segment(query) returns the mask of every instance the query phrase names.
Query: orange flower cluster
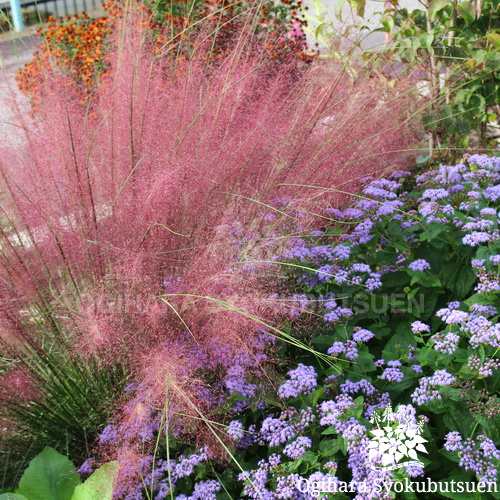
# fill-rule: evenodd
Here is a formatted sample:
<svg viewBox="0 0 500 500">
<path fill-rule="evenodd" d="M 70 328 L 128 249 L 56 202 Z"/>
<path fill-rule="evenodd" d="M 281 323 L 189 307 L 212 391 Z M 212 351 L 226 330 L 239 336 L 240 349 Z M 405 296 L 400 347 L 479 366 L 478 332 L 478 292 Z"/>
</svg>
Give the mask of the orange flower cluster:
<svg viewBox="0 0 500 500">
<path fill-rule="evenodd" d="M 105 54 L 109 44 L 109 35 L 113 30 L 113 23 L 124 14 L 119 0 L 112 0 L 102 6 L 108 15 L 91 20 L 86 13 L 62 19 L 50 18 L 46 26 L 37 32 L 42 38 L 42 42 L 35 52 L 33 60 L 20 69 L 17 78 L 19 88 L 32 99 L 35 110 L 42 97 L 43 75 L 47 75 L 46 69 L 58 70 L 69 76 L 74 88 L 81 94 L 81 100 L 86 101 L 100 80 L 110 73 Z M 183 58 L 183 52 L 178 48 L 191 46 L 183 42 L 193 34 L 193 27 L 203 22 L 205 26 L 213 24 L 214 31 L 218 31 L 217 40 L 212 52 L 212 57 L 219 58 L 231 44 L 234 35 L 241 28 L 234 4 L 226 0 L 201 0 L 196 8 L 188 11 L 182 0 L 168 4 L 169 8 L 162 12 L 153 11 L 140 2 L 138 5 L 142 12 L 154 51 L 160 58 L 172 56 Z M 308 60 L 309 56 L 304 53 L 304 40 L 300 37 L 286 35 L 282 19 L 268 7 L 262 7 L 257 25 L 266 35 L 267 52 L 272 59 L 282 59 L 286 57 L 298 57 L 303 60 Z M 282 9 L 287 8 L 296 27 L 304 23 L 297 14 L 300 0 L 280 0 Z M 250 5 L 255 0 L 246 0 Z"/>
<path fill-rule="evenodd" d="M 113 21 L 121 15 L 121 10 L 115 3 L 111 2 L 103 5 L 108 15 L 92 19 L 84 12 L 80 15 L 69 16 L 58 20 L 53 17 L 49 18 L 47 24 L 36 32 L 43 40 L 35 52 L 32 60 L 19 70 L 16 78 L 19 88 L 25 93 L 31 97 L 35 108 L 41 96 L 44 71 L 48 68 L 61 70 L 72 77 L 71 80 L 84 96 L 88 96 L 97 83 L 107 72 L 107 66 L 105 56 L 107 40 Z"/>
</svg>

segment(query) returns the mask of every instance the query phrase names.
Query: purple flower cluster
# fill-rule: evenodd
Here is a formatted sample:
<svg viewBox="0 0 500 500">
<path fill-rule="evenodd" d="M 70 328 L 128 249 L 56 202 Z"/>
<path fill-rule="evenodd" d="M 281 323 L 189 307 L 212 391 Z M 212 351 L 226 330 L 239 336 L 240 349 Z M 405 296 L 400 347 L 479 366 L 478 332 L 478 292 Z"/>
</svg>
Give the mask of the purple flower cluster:
<svg viewBox="0 0 500 500">
<path fill-rule="evenodd" d="M 430 331 L 430 327 L 420 321 L 414 321 L 411 325 L 412 332 L 416 334 L 419 333 L 429 333 Z"/>
<path fill-rule="evenodd" d="M 322 402 L 319 408 L 320 418 L 319 424 L 322 426 L 336 426 L 338 422 L 340 416 L 344 414 L 351 406 L 355 406 L 353 399 L 349 396 L 343 395 L 339 395 L 336 401 L 330 400 Z"/>
<path fill-rule="evenodd" d="M 497 270 L 492 271 L 488 271 L 485 264 L 487 262 L 483 259 L 474 259 L 472 262 L 472 267 L 474 268 L 479 281 L 475 288 L 478 293 L 489 293 L 500 290 L 500 278 L 498 274 Z"/>
<path fill-rule="evenodd" d="M 348 308 L 337 307 L 324 314 L 323 318 L 325 322 L 331 323 L 340 321 L 342 318 L 346 318 L 350 317 L 354 314 L 352 310 Z"/>
<path fill-rule="evenodd" d="M 424 377 L 419 380 L 419 385 L 412 394 L 412 401 L 420 406 L 428 402 L 438 399 L 443 399 L 437 387 L 442 387 L 452 385 L 456 380 L 456 378 L 445 370 L 438 370 L 430 377 Z"/>
<path fill-rule="evenodd" d="M 431 337 L 434 343 L 434 349 L 444 354 L 451 355 L 457 350 L 460 339 L 458 334 L 451 332 L 446 333 L 440 333 L 436 334 Z"/>
<path fill-rule="evenodd" d="M 440 188 L 436 189 L 428 189 L 424 191 L 422 195 L 422 199 L 428 199 L 432 201 L 436 201 L 442 199 L 447 198 L 450 196 L 450 192 L 447 190 L 443 188 Z"/>
<path fill-rule="evenodd" d="M 94 470 L 94 466 L 96 461 L 95 458 L 91 457 L 83 462 L 81 466 L 77 469 L 78 474 L 82 475 L 85 474 L 91 474 Z"/>
<path fill-rule="evenodd" d="M 120 471 L 125 477 L 129 475 L 135 479 L 140 472 L 140 479 L 133 482 L 126 482 L 119 485 L 114 492 L 116 498 L 123 498 L 133 500 L 144 500 L 143 491 L 145 487 L 154 494 L 154 500 L 163 500 L 171 497 L 174 489 L 180 479 L 192 475 L 197 465 L 208 459 L 206 449 L 202 448 L 196 453 L 186 456 L 182 455 L 176 459 L 164 460 L 149 456 L 142 457 L 138 463 L 125 458 L 120 460 Z M 216 500 L 216 492 L 220 490 L 220 484 L 216 481 L 202 481 L 195 486 L 191 496 L 180 495 L 180 497 L 189 500 Z"/>
<path fill-rule="evenodd" d="M 289 444 L 283 449 L 283 453 L 287 456 L 292 459 L 298 459 L 304 456 L 306 450 L 312 446 L 312 442 L 310 438 L 301 436 L 296 439 L 296 440 Z"/>
<path fill-rule="evenodd" d="M 431 268 L 430 264 L 425 260 L 423 259 L 417 259 L 408 265 L 408 268 L 413 271 L 418 271 L 422 272 Z"/>
<path fill-rule="evenodd" d="M 389 367 L 384 370 L 381 376 L 381 380 L 386 380 L 390 382 L 395 382 L 399 383 L 403 381 L 404 377 L 404 375 L 402 371 L 398 368 L 393 367 Z"/>
<path fill-rule="evenodd" d="M 473 348 L 477 348 L 480 346 L 490 346 L 496 348 L 500 348 L 500 325 L 494 324 L 489 320 L 483 316 L 474 316 L 467 321 L 461 328 L 462 331 L 470 335 L 469 343 Z"/>
<path fill-rule="evenodd" d="M 272 415 L 263 420 L 259 433 L 258 434 L 259 442 L 262 446 L 267 443 L 271 446 L 278 446 L 286 443 L 305 431 L 315 420 L 315 416 L 311 408 L 302 409 L 298 411 L 292 408 L 282 412 L 278 418 Z"/>
<path fill-rule="evenodd" d="M 372 339 L 375 335 L 370 331 L 366 329 L 363 329 L 359 327 L 355 327 L 353 332 L 353 336 L 352 337 L 355 342 L 367 342 Z"/>
<path fill-rule="evenodd" d="M 195 467 L 208 459 L 207 451 L 202 447 L 198 452 L 187 456 L 181 456 L 176 460 L 171 462 L 170 466 L 171 468 L 171 476 L 176 482 L 183 477 L 187 477 L 192 475 Z"/>
<path fill-rule="evenodd" d="M 498 473 L 497 469 L 500 459 L 500 451 L 495 446 L 492 440 L 483 435 L 477 435 L 477 442 L 470 438 L 464 441 L 458 432 L 450 432 L 445 437 L 445 443 L 444 447 L 447 451 L 458 452 L 460 459 L 459 465 L 466 470 L 473 471 L 478 478 L 479 482 L 490 483 L 496 482 Z"/>
<path fill-rule="evenodd" d="M 382 178 L 371 182 L 362 190 L 364 194 L 373 196 L 377 198 L 388 199 L 396 199 L 397 197 L 396 191 L 402 186 L 399 182 L 386 179 Z"/>
<path fill-rule="evenodd" d="M 237 441 L 241 440 L 244 437 L 243 424 L 237 420 L 232 420 L 234 421 L 231 421 L 226 429 L 227 434 L 234 440 Z"/>
<path fill-rule="evenodd" d="M 478 372 L 478 378 L 484 378 L 490 376 L 500 367 L 500 362 L 498 359 L 494 359 L 486 358 L 482 361 L 478 356 L 474 354 L 469 358 L 468 363 L 468 367 L 472 370 Z"/>
<path fill-rule="evenodd" d="M 284 419 L 268 416 L 263 422 L 259 434 L 261 441 L 269 443 L 269 447 L 278 446 L 287 442 L 295 437 L 297 433 L 296 428 Z"/>
<path fill-rule="evenodd" d="M 352 340 L 348 340 L 344 343 L 336 341 L 328 350 L 328 354 L 335 357 L 343 354 L 345 355 L 346 359 L 352 361 L 359 357 L 359 353 L 356 342 Z"/>
<path fill-rule="evenodd" d="M 217 500 L 217 496 L 216 493 L 221 490 L 221 485 L 218 481 L 212 480 L 206 481 L 200 481 L 194 485 L 193 493 L 189 496 L 182 494 L 177 496 L 175 500 Z"/>
<path fill-rule="evenodd" d="M 277 393 L 282 397 L 285 398 L 297 397 L 302 394 L 305 395 L 309 394 L 317 388 L 317 375 L 313 366 L 306 366 L 300 363 L 297 368 L 288 372 L 290 379 L 280 386 Z"/>
</svg>

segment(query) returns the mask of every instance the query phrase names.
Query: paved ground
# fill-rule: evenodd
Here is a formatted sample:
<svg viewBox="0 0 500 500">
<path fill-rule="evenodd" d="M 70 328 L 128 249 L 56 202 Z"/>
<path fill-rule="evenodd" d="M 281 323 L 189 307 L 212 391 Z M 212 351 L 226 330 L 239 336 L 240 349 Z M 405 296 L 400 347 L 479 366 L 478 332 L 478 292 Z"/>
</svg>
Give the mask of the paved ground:
<svg viewBox="0 0 500 500">
<path fill-rule="evenodd" d="M 38 43 L 33 29 L 24 32 L 22 36 L 5 34 L 0 36 L 0 140 L 2 144 L 11 143 L 14 145 L 19 143 L 19 134 L 15 127 L 11 125 L 14 114 L 11 106 L 16 104 L 26 111 L 27 109 L 27 103 L 25 98 L 21 94 L 17 88 L 15 78 L 18 68 L 30 60 L 34 49 Z"/>
</svg>

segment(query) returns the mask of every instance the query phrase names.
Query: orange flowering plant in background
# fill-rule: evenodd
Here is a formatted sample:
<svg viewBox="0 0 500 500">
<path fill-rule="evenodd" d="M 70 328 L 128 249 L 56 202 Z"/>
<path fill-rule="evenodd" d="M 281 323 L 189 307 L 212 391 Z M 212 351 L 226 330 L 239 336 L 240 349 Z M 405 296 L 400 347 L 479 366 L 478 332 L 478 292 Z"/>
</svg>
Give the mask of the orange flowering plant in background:
<svg viewBox="0 0 500 500">
<path fill-rule="evenodd" d="M 92 19 L 87 13 L 57 19 L 53 17 L 36 33 L 42 38 L 32 60 L 19 70 L 17 80 L 19 88 L 30 97 L 35 108 L 40 104 L 43 78 L 57 71 L 70 76 L 73 88 L 67 90 L 72 93 L 76 91 L 84 103 L 89 99 L 99 82 L 109 75 L 110 65 L 106 57 L 110 35 L 117 20 L 124 16 L 124 3 L 120 0 L 112 0 L 102 5 L 106 15 Z M 154 3 L 140 3 L 136 6 L 143 11 L 150 37 L 149 42 L 158 58 L 169 57 L 186 57 L 200 28 L 222 32 L 217 38 L 217 45 L 212 48 L 211 55 L 214 59 L 220 58 L 230 48 L 234 34 L 242 28 L 241 14 L 254 4 L 256 0 L 250 0 L 231 2 L 227 0 L 205 0 L 166 2 L 161 0 Z M 302 28 L 305 22 L 300 15 L 300 0 L 282 0 L 278 3 L 258 0 L 261 4 L 255 26 L 265 36 L 268 56 L 275 58 L 291 57 L 309 61 L 312 57 L 307 54 Z M 52 68 L 48 73 L 41 68 Z M 192 43 L 185 43 L 189 37 Z"/>
</svg>

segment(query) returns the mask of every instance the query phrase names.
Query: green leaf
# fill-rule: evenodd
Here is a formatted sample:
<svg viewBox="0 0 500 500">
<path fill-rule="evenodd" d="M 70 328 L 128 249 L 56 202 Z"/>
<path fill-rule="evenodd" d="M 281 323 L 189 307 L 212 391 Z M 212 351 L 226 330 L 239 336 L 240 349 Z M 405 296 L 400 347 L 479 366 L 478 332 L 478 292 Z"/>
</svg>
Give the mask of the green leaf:
<svg viewBox="0 0 500 500">
<path fill-rule="evenodd" d="M 32 460 L 21 478 L 19 488 L 16 492 L 31 500 L 71 500 L 75 487 L 81 482 L 72 462 L 65 456 L 60 454 L 52 448 L 46 447 L 43 451 Z"/>
<path fill-rule="evenodd" d="M 82 484 L 76 487 L 72 500 L 112 500 L 113 486 L 119 471 L 119 465 L 117 461 L 113 461 L 103 465 L 98 469 Z"/>
<path fill-rule="evenodd" d="M 354 9 L 355 12 L 357 16 L 362 17 L 363 17 L 365 8 L 366 0 L 348 0 L 350 4 L 352 9 Z"/>
<path fill-rule="evenodd" d="M 486 34 L 486 37 L 490 43 L 491 42 L 494 45 L 496 49 L 500 49 L 500 34 L 494 31 L 491 31 Z"/>
<path fill-rule="evenodd" d="M 473 304 L 488 305 L 494 305 L 495 301 L 494 298 L 487 296 L 484 294 L 475 293 L 465 300 L 464 301 L 465 305 L 472 306 Z"/>
<path fill-rule="evenodd" d="M 477 279 L 476 275 L 470 266 L 463 265 L 456 262 L 444 263 L 442 270 L 442 284 L 454 292 L 456 299 L 461 300 L 470 290 L 476 281 Z"/>
<path fill-rule="evenodd" d="M 343 22 L 342 15 L 342 11 L 344 6 L 346 2 L 346 0 L 340 0 L 336 2 L 334 9 L 334 14 L 337 19 L 341 22 Z"/>
<path fill-rule="evenodd" d="M 5 493 L 0 495 L 0 500 L 27 500 L 25 496 L 13 493 Z"/>
<path fill-rule="evenodd" d="M 434 287 L 442 287 L 441 282 L 436 276 L 429 274 L 431 273 L 426 272 L 407 270 L 407 272 L 412 278 L 410 285 L 411 286 L 416 283 L 420 284 L 425 287 L 429 288 Z"/>
<path fill-rule="evenodd" d="M 456 4 L 456 9 L 459 14 L 463 17 L 467 24 L 471 24 L 475 20 L 476 16 L 476 12 L 474 6 L 471 2 L 465 1 L 464 2 L 460 2 Z"/>
<path fill-rule="evenodd" d="M 426 50 L 430 50 L 433 42 L 434 40 L 434 35 L 432 34 L 424 34 L 420 36 L 421 44 L 421 46 L 425 48 Z"/>
<path fill-rule="evenodd" d="M 387 32 L 388 33 L 392 33 L 394 29 L 395 25 L 394 19 L 393 16 L 388 15 L 381 18 L 380 21 L 383 27 L 383 31 Z"/>
<path fill-rule="evenodd" d="M 450 0 L 433 0 L 429 8 L 429 17 L 432 22 L 435 18 L 438 11 L 439 11 L 446 7 L 450 2 Z"/>
<path fill-rule="evenodd" d="M 434 240 L 437 236 L 443 232 L 449 231 L 450 228 L 444 224 L 440 224 L 432 222 L 427 228 L 424 232 L 422 232 L 419 238 L 419 242 L 426 241 L 430 241 Z"/>
<path fill-rule="evenodd" d="M 323 457 L 331 457 L 335 455 L 336 453 L 340 451 L 340 447 L 338 443 L 338 440 L 334 439 L 327 439 L 329 440 L 324 440 L 320 443 L 319 448 L 320 451 Z"/>
<path fill-rule="evenodd" d="M 338 434 L 338 430 L 334 426 L 330 426 L 320 433 L 323 435 L 334 435 Z"/>
</svg>

